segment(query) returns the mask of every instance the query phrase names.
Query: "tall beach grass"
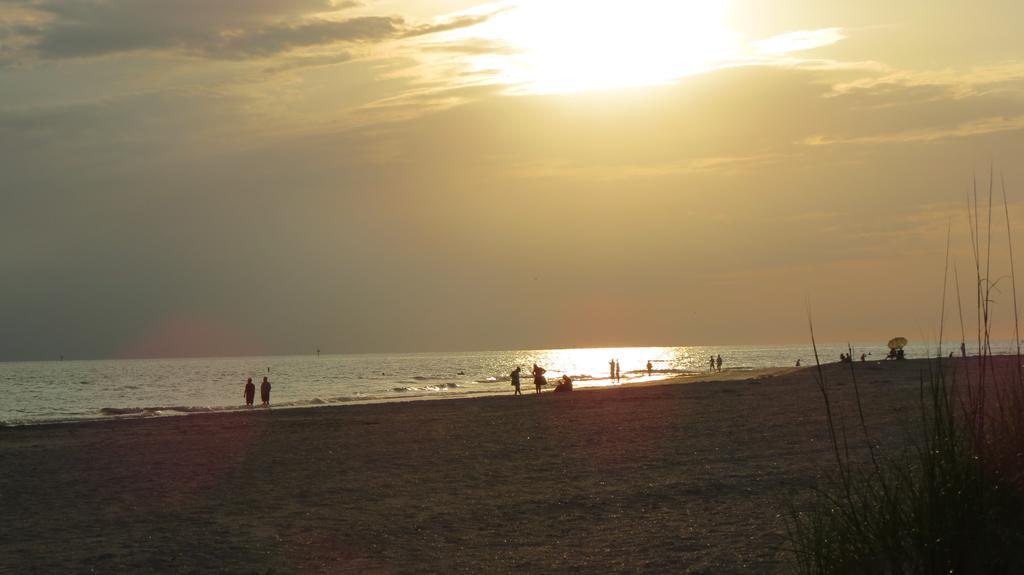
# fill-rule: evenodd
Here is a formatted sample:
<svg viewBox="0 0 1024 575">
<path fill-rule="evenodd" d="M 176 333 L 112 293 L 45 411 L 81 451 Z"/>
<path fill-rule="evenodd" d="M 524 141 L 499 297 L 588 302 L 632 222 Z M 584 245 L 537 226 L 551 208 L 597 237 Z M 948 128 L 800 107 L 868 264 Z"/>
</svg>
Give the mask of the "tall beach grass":
<svg viewBox="0 0 1024 575">
<path fill-rule="evenodd" d="M 1024 573 L 1024 384 L 1008 207 L 1003 183 L 1003 204 L 1009 248 L 1009 277 L 992 280 L 992 203 L 994 178 L 990 178 L 986 228 L 981 229 L 977 186 L 968 197 L 968 216 L 976 284 L 977 356 L 945 358 L 941 346 L 920 371 L 918 407 L 908 445 L 893 452 L 879 449 L 865 420 L 856 364 L 848 364 L 856 414 L 842 414 L 818 357 L 813 328 L 810 333 L 816 356 L 816 382 L 823 400 L 835 467 L 807 503 L 792 505 L 789 524 L 795 571 L 805 573 Z M 1013 298 L 1016 355 L 994 356 L 991 345 L 993 300 L 1002 281 L 1010 281 Z M 953 270 L 962 339 L 966 336 L 957 270 Z M 949 242 L 947 238 L 945 279 L 942 298 L 943 313 L 949 281 Z M 940 319 L 940 342 L 945 321 Z"/>
</svg>

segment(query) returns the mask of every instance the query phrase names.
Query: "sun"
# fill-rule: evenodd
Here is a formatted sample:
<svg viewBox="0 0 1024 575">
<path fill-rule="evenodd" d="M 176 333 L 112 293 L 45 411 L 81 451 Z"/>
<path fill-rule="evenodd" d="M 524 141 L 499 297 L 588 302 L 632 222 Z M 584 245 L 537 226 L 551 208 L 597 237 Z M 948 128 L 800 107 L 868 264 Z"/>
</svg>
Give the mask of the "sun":
<svg viewBox="0 0 1024 575">
<path fill-rule="evenodd" d="M 478 55 L 471 60 L 476 69 L 492 71 L 502 81 L 529 93 L 565 93 L 662 84 L 721 65 L 735 53 L 739 38 L 727 26 L 729 6 L 726 0 L 633 0 L 629 2 L 614 2 L 599 0 L 520 0 L 507 5 L 496 15 L 471 31 L 474 37 L 507 48 L 501 52 Z"/>
</svg>

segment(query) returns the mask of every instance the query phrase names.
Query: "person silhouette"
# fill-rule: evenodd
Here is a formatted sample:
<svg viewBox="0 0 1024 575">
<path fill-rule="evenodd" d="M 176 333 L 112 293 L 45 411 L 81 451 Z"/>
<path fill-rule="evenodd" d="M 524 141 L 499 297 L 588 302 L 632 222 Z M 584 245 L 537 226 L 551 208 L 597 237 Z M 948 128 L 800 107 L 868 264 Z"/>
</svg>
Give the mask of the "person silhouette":
<svg viewBox="0 0 1024 575">
<path fill-rule="evenodd" d="M 609 362 L 610 376 L 609 380 L 613 380 L 615 379 L 616 367 L 616 360 L 612 359 Z"/>
<path fill-rule="evenodd" d="M 714 373 L 715 369 L 715 358 L 713 354 L 709 359 L 709 371 Z"/>
<path fill-rule="evenodd" d="M 721 356 L 720 353 L 717 357 L 716 361 L 717 367 L 717 371 L 720 372 L 722 371 L 722 365 L 723 361 Z"/>
<path fill-rule="evenodd" d="M 521 395 L 520 380 L 521 367 L 517 366 L 510 374 L 511 384 L 514 388 L 514 395 Z"/>
<path fill-rule="evenodd" d="M 651 361 L 647 361 L 646 368 L 649 378 L 652 374 L 653 366 Z"/>
<path fill-rule="evenodd" d="M 267 377 L 265 375 L 260 388 L 262 404 L 265 407 L 269 407 L 270 401 L 270 397 L 271 385 Z"/>
<path fill-rule="evenodd" d="M 547 371 L 543 368 L 534 364 L 532 372 L 534 377 L 534 383 L 536 391 L 536 394 L 540 394 L 542 387 L 547 385 L 547 381 L 543 374 Z"/>
<path fill-rule="evenodd" d="M 617 359 L 616 358 L 614 367 L 615 375 L 616 382 L 619 383 L 621 380 L 621 374 L 620 365 Z"/>
<path fill-rule="evenodd" d="M 251 407 L 253 406 L 255 391 L 255 386 L 252 381 L 252 377 L 248 378 L 244 388 L 244 396 L 247 407 Z"/>
</svg>

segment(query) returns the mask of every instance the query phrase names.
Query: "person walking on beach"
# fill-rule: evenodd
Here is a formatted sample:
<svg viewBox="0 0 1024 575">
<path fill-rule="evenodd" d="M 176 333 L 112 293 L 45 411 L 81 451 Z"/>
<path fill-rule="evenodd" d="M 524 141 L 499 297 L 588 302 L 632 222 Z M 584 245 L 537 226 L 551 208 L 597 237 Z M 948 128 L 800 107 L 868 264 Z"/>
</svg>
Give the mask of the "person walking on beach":
<svg viewBox="0 0 1024 575">
<path fill-rule="evenodd" d="M 266 376 L 264 376 L 261 385 L 260 389 L 262 404 L 263 407 L 269 407 L 270 399 L 271 384 Z"/>
<path fill-rule="evenodd" d="M 540 394 L 542 387 L 547 385 L 547 381 L 543 374 L 547 371 L 543 368 L 534 364 L 532 372 L 534 379 L 534 383 L 536 390 L 536 394 Z"/>
<path fill-rule="evenodd" d="M 714 373 L 715 369 L 715 358 L 712 354 L 709 359 L 709 371 Z"/>
<path fill-rule="evenodd" d="M 614 380 L 615 378 L 616 366 L 616 360 L 612 358 L 609 362 L 610 376 L 609 380 Z"/>
<path fill-rule="evenodd" d="M 723 361 L 721 356 L 720 353 L 717 357 L 716 362 L 717 371 L 720 372 L 722 371 L 722 365 Z"/>
<path fill-rule="evenodd" d="M 251 377 L 247 379 L 247 382 L 244 388 L 244 396 L 247 407 L 251 407 L 253 406 L 255 391 L 255 386 L 252 381 Z"/>
<path fill-rule="evenodd" d="M 648 361 L 646 365 L 646 369 L 649 377 L 653 374 L 652 373 L 653 366 L 651 361 Z"/>
<path fill-rule="evenodd" d="M 614 368 L 616 383 L 619 383 L 621 379 L 621 374 L 620 365 L 617 359 L 616 358 Z"/>
<path fill-rule="evenodd" d="M 521 395 L 520 383 L 520 379 L 521 367 L 517 366 L 510 374 L 511 384 L 514 388 L 514 395 Z"/>
</svg>

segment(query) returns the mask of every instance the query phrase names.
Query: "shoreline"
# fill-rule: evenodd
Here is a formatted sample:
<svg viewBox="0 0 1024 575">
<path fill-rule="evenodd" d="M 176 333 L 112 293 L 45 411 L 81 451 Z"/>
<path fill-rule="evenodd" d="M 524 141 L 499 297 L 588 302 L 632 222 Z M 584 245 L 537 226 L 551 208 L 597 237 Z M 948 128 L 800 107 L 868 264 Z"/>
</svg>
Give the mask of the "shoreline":
<svg viewBox="0 0 1024 575">
<path fill-rule="evenodd" d="M 214 416 L 225 414 L 260 412 L 266 409 L 259 406 L 249 408 L 243 405 L 206 407 L 200 406 L 129 407 L 103 408 L 127 413 L 117 413 L 59 419 L 51 419 L 11 423 L 7 421 L 0 422 L 0 429 L 43 426 L 84 424 L 111 421 L 163 419 L 202 415 Z M 583 380 L 573 392 L 584 392 L 664 385 L 683 385 L 721 381 L 732 381 L 754 378 L 768 378 L 800 369 L 792 368 L 734 368 L 715 373 L 674 374 L 651 379 L 641 376 L 642 381 L 633 381 L 620 384 L 598 385 L 586 385 L 590 380 Z M 320 403 L 313 399 L 308 404 L 269 406 L 272 411 L 352 407 L 352 406 L 382 404 L 386 405 L 430 401 L 467 400 L 511 395 L 511 392 L 481 391 L 454 394 L 421 395 L 408 397 L 357 399 L 346 401 L 324 401 Z M 526 380 L 523 385 L 523 395 L 536 395 L 528 389 L 534 387 Z M 555 383 L 550 383 L 541 395 L 552 393 Z"/>
<path fill-rule="evenodd" d="M 469 401 L 418 401 L 206 414 L 184 417 L 108 420 L 0 429 L 0 499 L 7 519 L 0 524 L 0 570 L 47 572 L 187 572 L 202 571 L 308 573 L 353 572 L 408 573 L 457 572 L 786 572 L 790 566 L 783 552 L 786 508 L 817 482 L 831 463 L 823 407 L 809 366 L 770 377 L 625 386 L 541 397 L 488 396 Z M 879 430 L 882 448 L 901 446 L 902 430 L 918 396 L 917 378 L 923 359 L 866 365 L 859 376 L 869 425 Z M 851 386 L 843 384 L 848 365 L 830 364 L 822 367 L 834 383 L 837 405 L 850 399 Z"/>
</svg>

